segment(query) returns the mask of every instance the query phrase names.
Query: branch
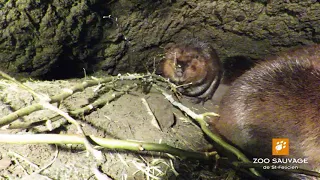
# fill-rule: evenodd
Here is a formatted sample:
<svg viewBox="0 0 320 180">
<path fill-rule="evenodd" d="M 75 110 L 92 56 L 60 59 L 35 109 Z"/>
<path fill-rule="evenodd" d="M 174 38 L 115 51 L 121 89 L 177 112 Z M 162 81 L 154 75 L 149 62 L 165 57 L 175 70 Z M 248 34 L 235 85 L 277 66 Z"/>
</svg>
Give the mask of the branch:
<svg viewBox="0 0 320 180">
<path fill-rule="evenodd" d="M 132 74 L 127 74 L 129 75 L 117 76 L 111 76 L 104 78 L 101 79 L 95 78 L 92 80 L 85 81 L 82 83 L 69 89 L 65 88 L 62 93 L 49 98 L 49 102 L 50 104 L 54 103 L 59 102 L 67 98 L 73 94 L 77 92 L 83 91 L 85 88 L 90 87 L 104 83 L 110 82 L 118 80 L 128 80 L 141 79 L 145 78 L 150 77 L 150 75 Z M 31 113 L 42 109 L 42 105 L 39 103 L 38 103 L 22 108 L 8 115 L 1 118 L 0 119 L 0 127 L 7 125 L 11 123 L 20 117 L 22 117 L 31 114 Z M 13 80 L 13 82 L 19 82 L 14 79 L 7 75 L 3 77 L 10 79 L 8 80 Z M 6 73 L 4 73 L 0 71 L 0 75 L 2 75 Z M 23 89 L 28 89 L 29 92 L 30 88 L 25 88 Z M 31 89 L 32 95 L 33 93 Z M 25 87 L 24 84 L 23 87 Z"/>
<path fill-rule="evenodd" d="M 166 144 L 148 143 L 144 142 L 132 141 L 119 140 L 113 139 L 101 138 L 93 136 L 86 136 L 95 143 L 102 147 L 110 149 L 125 150 L 135 151 L 138 152 L 151 151 L 168 153 L 182 158 L 188 158 L 202 160 L 211 160 L 216 156 L 215 152 L 206 153 L 208 152 L 196 152 L 186 151 L 181 149 L 175 148 Z M 81 136 L 74 135 L 42 134 L 0 134 L 0 143 L 17 144 L 83 144 L 84 146 L 86 138 Z"/>
</svg>

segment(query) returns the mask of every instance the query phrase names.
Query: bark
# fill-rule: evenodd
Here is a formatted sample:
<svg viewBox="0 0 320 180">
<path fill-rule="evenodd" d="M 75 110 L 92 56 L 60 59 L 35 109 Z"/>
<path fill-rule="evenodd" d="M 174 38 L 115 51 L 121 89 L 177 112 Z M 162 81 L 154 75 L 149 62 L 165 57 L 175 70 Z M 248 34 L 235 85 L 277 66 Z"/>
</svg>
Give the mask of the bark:
<svg viewBox="0 0 320 180">
<path fill-rule="evenodd" d="M 222 61 L 240 57 L 246 57 L 238 59 L 259 59 L 291 47 L 316 43 L 320 43 L 320 3 L 316 0 L 267 0 L 215 0 L 164 0 L 160 1 L 130 0 L 107 1 L 103 0 L 82 0 L 78 1 L 62 0 L 41 1 L 37 0 L 8 0 L 0 6 L 0 35 L 0 67 L 10 73 L 49 78 L 61 78 L 78 75 L 83 77 L 83 67 L 88 73 L 101 70 L 107 73 L 112 74 L 127 72 L 143 72 L 147 70 L 152 70 L 154 61 L 157 65 L 161 59 L 163 51 L 162 47 L 169 42 L 181 42 L 194 37 L 210 42 L 216 49 Z"/>
</svg>

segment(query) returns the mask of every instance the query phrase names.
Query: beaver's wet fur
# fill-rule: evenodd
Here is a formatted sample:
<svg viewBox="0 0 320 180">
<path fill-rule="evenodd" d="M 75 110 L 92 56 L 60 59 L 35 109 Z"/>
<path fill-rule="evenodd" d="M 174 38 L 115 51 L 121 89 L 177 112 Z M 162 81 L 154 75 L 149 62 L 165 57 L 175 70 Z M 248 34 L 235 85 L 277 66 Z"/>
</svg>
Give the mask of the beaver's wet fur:
<svg viewBox="0 0 320 180">
<path fill-rule="evenodd" d="M 272 138 L 289 138 L 290 142 L 290 155 L 284 158 L 308 158 L 308 164 L 304 164 L 300 167 L 312 170 L 320 171 L 320 63 L 320 45 L 315 45 L 297 49 L 291 50 L 272 57 L 266 58 L 266 60 L 245 73 L 234 82 L 229 90 L 225 95 L 220 106 L 220 119 L 214 122 L 213 126 L 218 132 L 248 155 L 252 157 L 259 157 L 278 158 L 272 155 Z"/>
<path fill-rule="evenodd" d="M 198 102 L 205 101 L 211 99 L 219 84 L 221 79 L 222 73 L 222 67 L 219 59 L 215 51 L 212 46 L 207 43 L 202 42 L 197 40 L 192 40 L 187 42 L 179 44 L 169 43 L 165 48 L 165 58 L 162 64 L 161 69 L 162 75 L 167 78 L 174 83 L 178 85 L 184 85 L 178 89 L 183 95 L 193 98 L 194 102 Z"/>
</svg>

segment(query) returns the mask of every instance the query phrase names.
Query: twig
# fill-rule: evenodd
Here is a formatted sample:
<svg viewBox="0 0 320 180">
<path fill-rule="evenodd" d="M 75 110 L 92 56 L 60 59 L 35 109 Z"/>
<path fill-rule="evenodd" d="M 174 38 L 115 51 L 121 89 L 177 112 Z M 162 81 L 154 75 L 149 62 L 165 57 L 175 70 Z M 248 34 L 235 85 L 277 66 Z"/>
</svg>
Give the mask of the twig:
<svg viewBox="0 0 320 180">
<path fill-rule="evenodd" d="M 16 79 L 10 76 L 2 71 L 0 71 L 0 75 L 5 78 L 15 83 L 19 86 L 31 93 L 32 93 L 33 96 L 37 98 L 41 98 L 37 96 L 40 96 L 36 93 L 29 87 L 16 80 Z"/>
<path fill-rule="evenodd" d="M 151 178 L 157 180 L 161 180 L 161 178 L 153 174 L 155 173 L 151 171 L 153 170 L 157 170 L 161 171 L 156 167 L 151 167 L 150 168 L 149 163 L 148 163 L 143 159 L 144 162 L 138 162 L 137 160 L 133 160 L 131 161 L 136 168 L 139 169 L 133 174 L 135 174 L 140 171 L 144 173 L 146 175 L 146 179 L 149 180 Z"/>
<path fill-rule="evenodd" d="M 87 138 L 85 138 L 86 136 L 84 131 L 78 122 L 74 119 L 67 113 L 52 105 L 48 103 L 42 103 L 42 106 L 57 113 L 66 119 L 71 123 L 74 124 L 79 132 L 80 133 L 84 136 L 84 140 L 83 142 L 86 148 L 95 158 L 99 160 L 103 160 L 103 156 L 101 152 L 95 149 L 94 149 L 90 143 Z"/>
<path fill-rule="evenodd" d="M 182 95 L 177 89 L 178 89 L 178 86 L 173 83 L 168 80 L 170 79 L 167 79 L 161 76 L 154 74 L 152 74 L 152 77 L 153 79 L 158 81 L 159 82 L 163 82 L 167 85 L 169 85 L 171 92 L 172 90 L 174 94 L 178 97 Z"/>
<path fill-rule="evenodd" d="M 27 176 L 31 177 L 42 172 L 44 170 L 51 166 L 53 164 L 57 158 L 59 151 L 58 152 L 58 148 L 56 145 L 56 149 L 55 154 L 53 158 L 48 164 L 32 173 L 29 175 Z"/>
<path fill-rule="evenodd" d="M 138 86 L 135 84 L 131 84 L 133 85 L 128 85 L 119 92 L 114 92 L 112 95 L 102 98 L 99 99 L 94 102 L 93 103 L 81 108 L 68 112 L 72 117 L 78 117 L 83 114 L 87 113 L 93 109 L 108 103 L 119 97 L 129 91 L 129 90 L 134 88 Z M 41 125 L 46 123 L 49 120 L 39 120 L 41 121 L 31 122 L 15 122 L 6 127 L 8 129 L 23 129 Z M 60 115 L 56 115 L 48 119 L 52 122 L 54 122 L 60 119 L 61 116 Z"/>
<path fill-rule="evenodd" d="M 35 172 L 35 173 L 39 173 L 44 170 L 51 166 L 55 161 L 57 159 L 59 152 L 58 146 L 56 144 L 56 149 L 55 154 L 53 158 L 47 165 Z"/>
<path fill-rule="evenodd" d="M 111 149 L 115 149 L 135 151 L 141 152 L 148 151 L 162 152 L 171 154 L 177 156 L 181 158 L 186 158 L 202 160 L 213 160 L 215 156 L 215 153 L 199 152 L 193 152 L 175 148 L 166 144 L 162 144 L 142 142 L 130 141 L 111 139 L 95 137 L 96 136 L 88 136 L 92 141 L 100 146 Z M 0 134 L 0 143 L 17 144 L 84 144 L 85 138 L 81 136 L 73 135 L 48 134 Z"/>
<path fill-rule="evenodd" d="M 72 111 L 68 112 L 73 116 L 78 116 L 78 115 L 86 113 L 92 110 L 93 109 L 106 104 L 111 101 L 121 96 L 129 91 L 129 90 L 134 88 L 137 87 L 137 84 L 130 84 L 132 85 L 128 85 L 119 92 L 115 92 L 110 95 L 111 96 L 101 98 L 90 104 L 85 106 L 85 107 Z"/>
<path fill-rule="evenodd" d="M 83 91 L 86 88 L 90 87 L 103 83 L 111 82 L 117 80 L 130 80 L 147 78 L 151 76 L 150 74 L 145 75 L 141 74 L 127 74 L 129 75 L 117 76 L 109 76 L 105 78 L 100 79 L 98 78 L 93 78 L 93 80 L 91 80 L 85 81 L 80 84 L 68 89 L 67 88 L 63 89 L 63 92 L 57 95 L 50 97 L 48 102 L 52 104 L 53 103 L 59 102 L 65 99 L 73 94 L 77 92 Z M 0 119 L 0 127 L 11 123 L 20 117 L 22 117 L 31 114 L 31 113 L 42 109 L 42 105 L 38 103 L 22 108 L 8 115 L 1 118 Z M 13 79 L 9 76 L 7 75 L 3 77 L 10 79 L 9 80 Z M 6 74 L 0 71 L 0 75 L 4 74 L 5 75 Z M 12 82 L 16 82 L 15 78 Z M 29 88 L 23 88 L 26 89 L 31 89 Z"/>
<path fill-rule="evenodd" d="M 108 175 L 101 173 L 103 172 L 99 172 L 101 171 L 97 169 L 99 168 L 94 167 L 93 169 L 92 167 L 92 171 L 97 179 L 100 180 L 112 180 L 112 177 L 111 179 Z"/>
<path fill-rule="evenodd" d="M 9 156 L 13 156 L 22 160 L 28 164 L 32 167 L 38 169 L 39 169 L 39 166 L 31 162 L 31 161 L 17 153 L 12 151 L 9 151 L 8 154 Z"/>
<path fill-rule="evenodd" d="M 150 108 L 149 104 L 148 103 L 145 98 L 141 98 L 142 104 L 146 107 L 147 111 L 147 112 L 151 117 L 151 124 L 161 131 L 162 131 L 161 127 L 158 121 Z"/>
<path fill-rule="evenodd" d="M 1 71 L 0 70 L 0 75 L 1 75 L 9 80 L 13 81 L 15 83 L 19 86 L 25 89 L 38 99 L 39 103 L 42 107 L 40 108 L 45 108 L 55 112 L 60 115 L 66 119 L 71 123 L 75 125 L 80 133 L 85 137 L 85 132 L 83 130 L 79 123 L 70 116 L 69 115 L 69 114 L 50 104 L 51 98 L 50 100 L 49 96 L 37 93 L 32 89 L 15 80 L 15 79 L 11 77 L 5 73 Z M 86 148 L 95 158 L 99 160 L 103 160 L 103 156 L 101 152 L 93 148 L 90 143 L 86 138 L 84 138 L 84 144 Z"/>
<path fill-rule="evenodd" d="M 121 156 L 118 152 L 117 155 L 122 163 L 123 164 L 127 167 L 130 167 L 128 165 L 122 156 L 122 154 Z"/>
</svg>

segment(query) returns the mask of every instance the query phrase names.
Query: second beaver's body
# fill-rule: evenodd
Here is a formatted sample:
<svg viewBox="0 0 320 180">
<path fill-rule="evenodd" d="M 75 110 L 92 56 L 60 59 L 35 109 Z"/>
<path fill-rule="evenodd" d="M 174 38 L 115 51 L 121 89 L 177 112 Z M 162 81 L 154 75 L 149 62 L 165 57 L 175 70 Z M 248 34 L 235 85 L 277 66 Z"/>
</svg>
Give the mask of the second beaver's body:
<svg viewBox="0 0 320 180">
<path fill-rule="evenodd" d="M 289 165 L 297 165 L 307 169 L 320 171 L 320 62 L 320 45 L 311 46 L 283 53 L 278 56 L 275 56 L 260 64 L 243 74 L 240 78 L 235 81 L 230 89 L 223 98 L 220 108 L 220 119 L 214 123 L 215 129 L 222 135 L 245 152 L 252 157 L 265 158 L 274 158 L 279 156 L 272 156 L 272 138 L 289 138 L 290 144 L 290 155 L 283 158 L 308 158 L 308 164 L 286 164 Z"/>
<path fill-rule="evenodd" d="M 171 43 L 166 46 L 165 51 L 165 59 L 163 62 L 161 69 L 163 76 L 169 78 L 173 82 L 178 85 L 183 85 L 178 89 L 181 93 L 187 96 L 196 98 L 199 101 L 205 101 L 211 99 L 219 84 L 221 79 L 222 74 L 222 70 L 220 62 L 218 57 L 215 51 L 209 44 L 201 42 L 197 40 L 193 40 L 180 44 L 175 44 Z"/>
</svg>

